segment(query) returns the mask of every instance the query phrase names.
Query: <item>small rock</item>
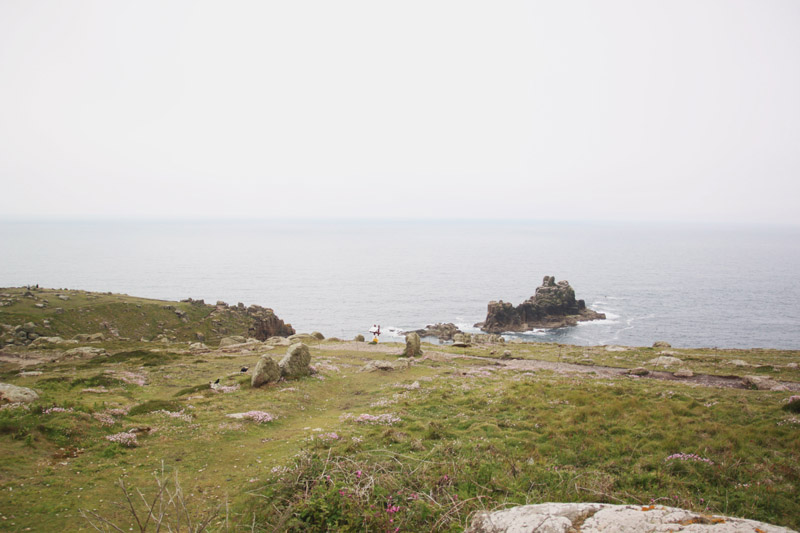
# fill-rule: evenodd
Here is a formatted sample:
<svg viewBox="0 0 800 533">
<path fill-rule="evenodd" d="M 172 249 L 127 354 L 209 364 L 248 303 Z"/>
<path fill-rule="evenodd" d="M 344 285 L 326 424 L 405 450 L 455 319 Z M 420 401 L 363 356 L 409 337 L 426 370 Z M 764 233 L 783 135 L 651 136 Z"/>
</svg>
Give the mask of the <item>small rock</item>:
<svg viewBox="0 0 800 533">
<path fill-rule="evenodd" d="M 609 345 L 604 348 L 608 352 L 619 352 L 628 351 L 628 348 L 627 348 L 623 346 L 613 345 Z"/>
<path fill-rule="evenodd" d="M 641 367 L 637 367 L 629 370 L 628 373 L 629 375 L 642 376 L 648 375 L 650 373 L 648 369 Z"/>
<path fill-rule="evenodd" d="M 387 361 L 374 360 L 368 362 L 365 366 L 360 369 L 360 372 L 390 371 L 395 370 L 396 366 L 392 363 Z"/>
<path fill-rule="evenodd" d="M 648 361 L 647 363 L 649 364 L 665 366 L 677 365 L 682 363 L 682 360 L 674 357 L 666 356 L 660 356 L 655 358 Z"/>
<path fill-rule="evenodd" d="M 746 376 L 742 378 L 743 385 L 747 388 L 760 390 L 781 391 L 789 390 L 786 387 L 775 381 L 769 378 L 758 376 Z"/>
<path fill-rule="evenodd" d="M 288 338 L 278 336 L 274 336 L 267 339 L 264 343 L 265 344 L 273 346 L 289 346 L 292 344 Z"/>
<path fill-rule="evenodd" d="M 97 356 L 108 355 L 105 349 L 92 347 L 79 347 L 66 351 L 64 355 L 68 357 L 92 357 Z"/>
<path fill-rule="evenodd" d="M 206 338 L 204 334 L 201 332 L 195 332 L 195 337 L 198 342 L 205 342 Z"/>
<path fill-rule="evenodd" d="M 509 350 L 505 350 L 503 353 L 501 358 L 504 359 L 510 359 L 512 355 L 512 352 Z"/>
<path fill-rule="evenodd" d="M 323 334 L 317 331 L 315 331 L 311 333 L 311 336 L 318 340 L 324 340 L 325 338 Z"/>
<path fill-rule="evenodd" d="M 732 360 L 728 363 L 734 366 L 744 367 L 751 366 L 750 364 L 742 360 L 736 359 L 738 360 Z"/>
<path fill-rule="evenodd" d="M 190 350 L 196 351 L 207 350 L 209 349 L 208 346 L 201 342 L 196 342 L 198 343 L 193 343 L 189 345 Z"/>
<path fill-rule="evenodd" d="M 680 378 L 690 378 L 694 376 L 693 372 L 692 371 L 688 369 L 683 368 L 673 373 L 674 376 Z"/>
<path fill-rule="evenodd" d="M 229 337 L 221 338 L 219 346 L 220 348 L 233 345 L 246 343 L 247 339 L 242 336 L 231 336 Z"/>
<path fill-rule="evenodd" d="M 665 341 L 657 341 L 653 343 L 653 348 L 671 348 L 671 344 Z"/>
</svg>

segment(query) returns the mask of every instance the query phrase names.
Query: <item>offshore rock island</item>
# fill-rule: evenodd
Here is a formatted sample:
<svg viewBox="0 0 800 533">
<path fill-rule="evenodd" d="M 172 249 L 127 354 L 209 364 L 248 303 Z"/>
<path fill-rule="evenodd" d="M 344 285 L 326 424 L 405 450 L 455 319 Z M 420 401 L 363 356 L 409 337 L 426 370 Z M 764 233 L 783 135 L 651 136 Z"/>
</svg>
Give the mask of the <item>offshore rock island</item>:
<svg viewBox="0 0 800 533">
<path fill-rule="evenodd" d="M 554 276 L 545 276 L 542 285 L 537 288 L 533 296 L 516 307 L 509 302 L 493 301 L 489 302 L 486 320 L 474 325 L 487 333 L 522 332 L 540 328 L 556 328 L 577 325 L 578 322 L 605 319 L 605 314 L 586 308 L 584 300 L 576 300 L 574 290 L 565 279 L 556 283 Z"/>
</svg>

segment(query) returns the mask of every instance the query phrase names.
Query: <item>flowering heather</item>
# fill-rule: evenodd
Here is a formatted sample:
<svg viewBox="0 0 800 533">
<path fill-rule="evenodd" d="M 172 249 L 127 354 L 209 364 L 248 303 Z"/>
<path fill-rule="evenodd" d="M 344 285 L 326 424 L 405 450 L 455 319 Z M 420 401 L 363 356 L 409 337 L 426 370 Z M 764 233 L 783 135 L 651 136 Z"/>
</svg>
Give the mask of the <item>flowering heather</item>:
<svg viewBox="0 0 800 533">
<path fill-rule="evenodd" d="M 128 414 L 129 408 L 110 408 L 105 410 L 105 414 L 106 413 L 113 416 L 124 416 Z"/>
<path fill-rule="evenodd" d="M 339 440 L 340 436 L 338 434 L 334 432 L 329 432 L 331 433 L 324 433 L 317 435 L 316 436 L 317 439 L 325 441 Z"/>
<path fill-rule="evenodd" d="M 100 387 L 92 388 L 88 388 L 82 389 L 82 392 L 87 393 L 107 393 L 110 391 L 109 390 L 102 386 Z"/>
<path fill-rule="evenodd" d="M 104 437 L 109 441 L 120 444 L 127 447 L 134 447 L 138 445 L 136 434 L 128 432 L 123 432 L 115 434 Z"/>
<path fill-rule="evenodd" d="M 400 418 L 392 414 L 382 414 L 378 415 L 362 414 L 355 418 L 352 414 L 348 413 L 339 418 L 342 420 L 353 420 L 357 423 L 375 425 L 392 425 L 402 420 Z"/>
<path fill-rule="evenodd" d="M 48 408 L 43 411 L 44 414 L 48 414 L 64 412 L 73 412 L 73 408 L 64 408 L 55 406 L 55 407 Z"/>
<path fill-rule="evenodd" d="M 690 461 L 697 462 L 704 462 L 710 464 L 715 464 L 711 460 L 701 457 L 696 454 L 692 454 L 676 453 L 665 458 L 665 462 L 672 460 Z"/>
<path fill-rule="evenodd" d="M 92 415 L 95 420 L 98 420 L 101 424 L 106 425 L 115 425 L 116 421 L 113 416 L 107 413 L 95 413 Z"/>
<path fill-rule="evenodd" d="M 794 395 L 790 397 L 789 396 L 788 403 L 796 402 L 794 401 L 800 401 L 800 395 Z"/>
<path fill-rule="evenodd" d="M 265 423 L 270 422 L 278 418 L 269 413 L 261 411 L 250 411 L 248 412 L 242 413 L 242 418 L 252 420 L 258 423 Z"/>
</svg>

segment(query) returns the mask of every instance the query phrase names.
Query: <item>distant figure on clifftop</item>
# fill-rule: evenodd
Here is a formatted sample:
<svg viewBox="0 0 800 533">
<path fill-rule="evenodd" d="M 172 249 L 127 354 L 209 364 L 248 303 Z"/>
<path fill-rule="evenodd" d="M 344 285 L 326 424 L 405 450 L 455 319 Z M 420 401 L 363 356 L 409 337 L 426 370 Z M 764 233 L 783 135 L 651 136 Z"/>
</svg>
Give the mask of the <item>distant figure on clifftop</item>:
<svg viewBox="0 0 800 533">
<path fill-rule="evenodd" d="M 374 324 L 372 328 L 370 328 L 369 332 L 374 335 L 373 336 L 373 343 L 377 343 L 379 339 L 380 333 L 380 325 L 376 325 Z"/>
</svg>

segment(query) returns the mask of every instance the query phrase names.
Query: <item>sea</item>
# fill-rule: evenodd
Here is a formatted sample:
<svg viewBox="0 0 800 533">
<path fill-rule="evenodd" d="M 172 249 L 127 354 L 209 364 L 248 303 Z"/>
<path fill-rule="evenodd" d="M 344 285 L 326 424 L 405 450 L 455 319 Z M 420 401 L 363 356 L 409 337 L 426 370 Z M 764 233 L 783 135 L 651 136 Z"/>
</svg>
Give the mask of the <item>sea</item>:
<svg viewBox="0 0 800 533">
<path fill-rule="evenodd" d="M 485 319 L 488 301 L 501 300 L 518 304 L 531 296 L 547 274 L 568 282 L 591 309 L 606 313 L 606 320 L 587 322 L 571 327 L 509 335 L 529 341 L 592 345 L 648 346 L 664 340 L 676 347 L 759 348 L 800 349 L 800 228 L 646 223 L 503 221 L 473 221 L 209 220 L 175 221 L 107 220 L 102 221 L 0 220 L 0 287 L 37 284 L 43 287 L 104 291 L 168 300 L 190 298 L 268 306 L 299 332 L 319 331 L 328 337 L 350 338 L 380 323 L 383 341 L 402 340 L 402 332 L 441 322 L 453 322 L 466 332 L 479 332 L 473 325 Z"/>
</svg>

